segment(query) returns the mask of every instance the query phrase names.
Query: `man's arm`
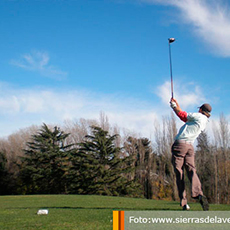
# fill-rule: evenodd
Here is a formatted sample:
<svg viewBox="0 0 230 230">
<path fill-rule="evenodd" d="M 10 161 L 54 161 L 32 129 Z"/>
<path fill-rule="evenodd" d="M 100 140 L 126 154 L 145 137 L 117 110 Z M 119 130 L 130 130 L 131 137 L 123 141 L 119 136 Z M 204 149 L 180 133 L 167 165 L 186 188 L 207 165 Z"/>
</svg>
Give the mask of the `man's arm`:
<svg viewBox="0 0 230 230">
<path fill-rule="evenodd" d="M 172 98 L 171 97 L 170 104 L 172 108 L 176 114 L 182 121 L 187 122 L 187 112 L 183 111 L 182 110 L 179 105 L 176 99 Z"/>
</svg>

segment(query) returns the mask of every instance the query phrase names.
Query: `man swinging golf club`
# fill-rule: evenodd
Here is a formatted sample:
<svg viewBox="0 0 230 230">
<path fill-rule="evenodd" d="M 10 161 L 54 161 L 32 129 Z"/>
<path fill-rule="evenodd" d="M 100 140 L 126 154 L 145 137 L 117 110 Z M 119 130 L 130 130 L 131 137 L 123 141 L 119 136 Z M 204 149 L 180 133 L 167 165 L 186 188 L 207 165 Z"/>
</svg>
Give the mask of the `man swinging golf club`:
<svg viewBox="0 0 230 230">
<path fill-rule="evenodd" d="M 188 113 L 182 110 L 179 105 L 176 99 L 172 97 L 170 101 L 170 105 L 177 116 L 186 123 L 180 128 L 178 133 L 175 138 L 175 141 L 172 146 L 172 162 L 176 176 L 177 186 L 180 200 L 180 204 L 184 210 L 189 210 L 190 208 L 187 202 L 185 187 L 184 176 L 184 168 L 186 169 L 188 177 L 191 183 L 191 195 L 193 199 L 198 199 L 204 211 L 209 210 L 209 205 L 207 199 L 203 194 L 200 181 L 196 172 L 195 164 L 194 155 L 195 154 L 193 144 L 195 140 L 199 135 L 205 128 L 212 109 L 209 104 L 204 104 L 200 107 L 198 113 Z"/>
</svg>

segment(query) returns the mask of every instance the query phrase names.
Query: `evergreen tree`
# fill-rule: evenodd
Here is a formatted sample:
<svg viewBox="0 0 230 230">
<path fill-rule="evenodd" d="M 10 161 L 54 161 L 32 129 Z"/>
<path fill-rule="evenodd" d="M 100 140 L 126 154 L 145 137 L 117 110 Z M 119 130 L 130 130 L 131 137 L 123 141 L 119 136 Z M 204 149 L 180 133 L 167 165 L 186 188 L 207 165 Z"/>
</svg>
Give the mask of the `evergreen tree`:
<svg viewBox="0 0 230 230">
<path fill-rule="evenodd" d="M 65 141 L 69 134 L 66 134 L 57 127 L 54 127 L 53 131 L 44 123 L 41 129 L 37 134 L 32 136 L 32 141 L 27 143 L 27 148 L 25 151 L 25 157 L 22 157 L 22 164 L 23 168 L 21 172 L 21 176 L 22 180 L 26 186 L 26 193 L 61 193 L 66 192 L 67 186 L 67 182 L 66 178 L 68 173 L 69 165 L 69 155 L 71 151 L 71 145 L 66 145 Z"/>
<path fill-rule="evenodd" d="M 6 167 L 7 160 L 5 154 L 1 152 L 0 153 L 0 195 L 4 195 L 7 194 L 8 191 L 7 190 L 9 182 L 9 174 Z"/>
<path fill-rule="evenodd" d="M 90 194 L 111 195 L 129 195 L 131 196 L 138 191 L 138 187 L 133 180 L 128 180 L 127 173 L 134 169 L 132 166 L 132 161 L 131 157 L 125 156 L 126 157 L 121 157 L 122 148 L 115 146 L 115 141 L 118 135 L 110 136 L 108 132 L 97 126 L 92 126 L 92 135 L 87 135 L 86 140 L 79 144 L 79 149 L 73 156 L 72 161 L 73 167 L 71 171 L 73 180 L 73 188 L 76 193 Z"/>
</svg>

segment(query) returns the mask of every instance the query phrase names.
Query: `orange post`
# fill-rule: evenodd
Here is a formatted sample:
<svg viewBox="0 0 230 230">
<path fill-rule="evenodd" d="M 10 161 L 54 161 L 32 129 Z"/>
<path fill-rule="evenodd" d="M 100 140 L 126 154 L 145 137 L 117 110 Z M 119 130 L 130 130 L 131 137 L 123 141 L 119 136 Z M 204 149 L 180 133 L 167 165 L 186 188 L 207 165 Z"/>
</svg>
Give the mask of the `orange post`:
<svg viewBox="0 0 230 230">
<path fill-rule="evenodd" d="M 119 214 L 119 228 L 120 226 L 119 230 L 125 230 L 124 225 L 124 211 L 120 211 Z"/>
<path fill-rule="evenodd" d="M 113 230 L 125 230 L 124 221 L 124 215 L 125 217 L 124 211 L 113 211 Z"/>
<path fill-rule="evenodd" d="M 119 211 L 113 211 L 113 230 L 119 230 Z"/>
</svg>

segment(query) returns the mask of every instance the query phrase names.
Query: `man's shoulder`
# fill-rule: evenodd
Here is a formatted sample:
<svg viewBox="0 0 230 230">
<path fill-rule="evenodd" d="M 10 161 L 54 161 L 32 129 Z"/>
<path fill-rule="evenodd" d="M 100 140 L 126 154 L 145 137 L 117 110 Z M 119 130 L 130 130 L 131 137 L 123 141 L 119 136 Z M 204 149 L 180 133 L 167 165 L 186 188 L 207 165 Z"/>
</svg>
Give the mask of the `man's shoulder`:
<svg viewBox="0 0 230 230">
<path fill-rule="evenodd" d="M 188 115 L 188 116 L 193 117 L 200 117 L 201 114 L 202 116 L 202 114 L 198 112 L 194 112 L 194 113 L 189 112 Z"/>
<path fill-rule="evenodd" d="M 188 119 L 195 120 L 207 120 L 207 117 L 201 113 L 197 112 L 193 113 L 188 113 Z"/>
</svg>

